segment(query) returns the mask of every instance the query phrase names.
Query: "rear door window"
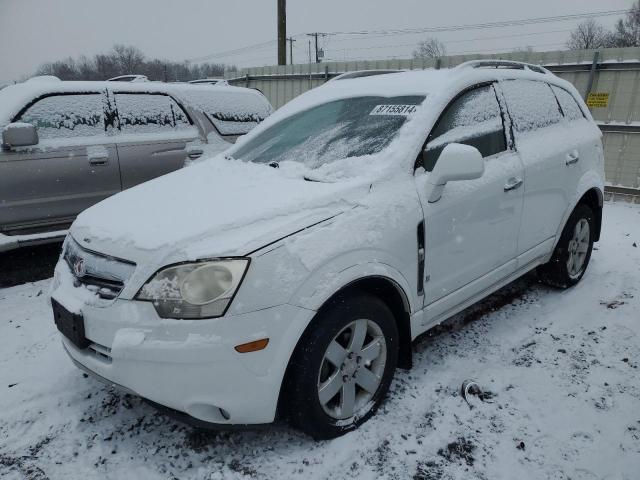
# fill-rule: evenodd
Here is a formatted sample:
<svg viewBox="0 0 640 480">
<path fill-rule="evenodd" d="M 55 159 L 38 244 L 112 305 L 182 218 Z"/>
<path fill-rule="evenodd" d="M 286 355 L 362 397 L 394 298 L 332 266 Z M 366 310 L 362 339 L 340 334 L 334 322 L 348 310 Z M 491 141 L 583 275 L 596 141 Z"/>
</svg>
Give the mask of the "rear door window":
<svg viewBox="0 0 640 480">
<path fill-rule="evenodd" d="M 447 107 L 429 136 L 423 160 L 424 170 L 431 171 L 444 147 L 451 143 L 459 143 L 469 145 L 478 149 L 484 158 L 507 150 L 506 140 L 500 108 L 493 85 L 486 85 L 463 93 Z"/>
<path fill-rule="evenodd" d="M 508 80 L 500 83 L 516 133 L 524 134 L 559 123 L 563 118 L 557 101 L 550 86 L 546 82 L 523 80 Z"/>
<path fill-rule="evenodd" d="M 551 87 L 559 103 L 565 118 L 569 121 L 572 121 L 584 118 L 584 115 L 580 107 L 573 96 L 567 91 L 559 87 L 553 86 Z"/>
<path fill-rule="evenodd" d="M 149 134 L 176 133 L 188 133 L 194 129 L 186 113 L 174 99 L 167 95 L 163 94 L 118 93 L 114 94 L 115 102 L 115 107 L 118 113 L 118 119 L 117 123 L 118 129 L 122 134 Z"/>
<path fill-rule="evenodd" d="M 203 112 L 221 135 L 245 135 L 272 113 L 272 107 L 263 95 L 253 91 L 240 92 L 229 89 L 214 89 L 204 86 L 196 86 L 180 91 L 180 96 L 193 108 Z"/>
<path fill-rule="evenodd" d="M 35 126 L 40 140 L 57 139 L 75 137 L 87 137 L 105 134 L 105 127 L 103 111 L 103 96 L 99 93 L 90 93 L 88 94 L 64 94 L 47 96 L 37 101 L 26 109 L 15 121 L 29 123 Z"/>
</svg>

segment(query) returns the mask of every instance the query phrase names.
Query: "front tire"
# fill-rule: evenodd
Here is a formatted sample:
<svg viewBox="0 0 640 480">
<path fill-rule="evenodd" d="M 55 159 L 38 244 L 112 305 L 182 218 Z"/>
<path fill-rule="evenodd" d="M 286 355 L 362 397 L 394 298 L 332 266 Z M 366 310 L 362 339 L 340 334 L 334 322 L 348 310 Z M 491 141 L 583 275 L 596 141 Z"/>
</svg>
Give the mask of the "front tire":
<svg viewBox="0 0 640 480">
<path fill-rule="evenodd" d="M 287 381 L 286 407 L 292 424 L 317 440 L 334 438 L 358 427 L 373 415 L 383 400 L 389 388 L 397 362 L 398 352 L 398 332 L 394 317 L 388 306 L 378 298 L 365 293 L 357 294 L 335 300 L 320 311 L 301 339 L 293 356 Z"/>
<path fill-rule="evenodd" d="M 594 212 L 587 205 L 579 204 L 573 211 L 566 224 L 559 241 L 549 262 L 539 267 L 537 271 L 541 281 L 555 287 L 562 288 L 568 288 L 578 283 L 583 276 L 589 263 L 593 247 L 595 230 Z"/>
</svg>

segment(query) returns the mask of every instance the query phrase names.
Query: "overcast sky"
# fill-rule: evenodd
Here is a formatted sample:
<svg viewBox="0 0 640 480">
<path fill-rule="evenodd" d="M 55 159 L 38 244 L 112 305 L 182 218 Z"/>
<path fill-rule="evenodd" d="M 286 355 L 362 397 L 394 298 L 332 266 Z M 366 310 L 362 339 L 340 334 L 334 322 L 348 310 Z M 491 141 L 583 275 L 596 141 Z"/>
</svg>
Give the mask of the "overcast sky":
<svg viewBox="0 0 640 480">
<path fill-rule="evenodd" d="M 0 0 L 0 83 L 19 80 L 33 72 L 39 64 L 71 56 L 88 55 L 108 51 L 115 42 L 138 46 L 147 56 L 175 60 L 191 59 L 276 39 L 276 0 Z M 302 34 L 315 31 L 326 32 L 447 26 L 623 9 L 631 6 L 632 0 L 538 0 L 531 2 L 508 0 L 450 0 L 443 2 L 420 0 L 288 0 L 287 11 L 288 34 Z M 561 48 L 575 22 L 555 22 L 528 26 L 442 33 L 437 36 L 446 44 L 448 53 L 506 51 L 530 45 L 537 50 L 555 50 Z M 321 40 L 327 59 L 338 60 L 368 58 L 410 57 L 415 43 L 428 34 L 354 37 L 330 35 Z M 274 42 L 236 54 L 212 58 L 211 61 L 247 66 L 270 65 L 276 63 L 276 48 Z M 299 35 L 294 52 L 294 63 L 307 62 L 307 38 Z M 600 21 L 610 27 L 616 18 L 608 17 Z"/>
</svg>

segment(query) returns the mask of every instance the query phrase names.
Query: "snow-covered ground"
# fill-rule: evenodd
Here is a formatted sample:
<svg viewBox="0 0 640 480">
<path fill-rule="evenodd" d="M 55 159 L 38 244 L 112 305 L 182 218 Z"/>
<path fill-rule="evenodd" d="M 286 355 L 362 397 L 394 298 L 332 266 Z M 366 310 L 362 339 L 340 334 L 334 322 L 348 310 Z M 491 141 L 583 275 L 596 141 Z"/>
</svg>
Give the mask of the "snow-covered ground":
<svg viewBox="0 0 640 480">
<path fill-rule="evenodd" d="M 522 279 L 419 340 L 414 347 L 415 366 L 410 372 L 398 371 L 390 396 L 376 416 L 358 430 L 333 441 L 315 442 L 281 424 L 254 431 L 216 433 L 196 431 L 164 416 L 139 399 L 110 390 L 74 368 L 62 350 L 46 299 L 49 280 L 0 290 L 0 477 L 9 479 L 168 478 L 226 479 L 277 478 L 552 479 L 638 479 L 640 467 L 640 246 L 640 207 L 622 203 L 606 204 L 603 234 L 583 282 L 571 290 L 557 291 L 536 284 L 533 276 Z M 475 379 L 486 393 L 484 402 L 472 396 L 469 407 L 458 391 L 466 378 Z"/>
</svg>

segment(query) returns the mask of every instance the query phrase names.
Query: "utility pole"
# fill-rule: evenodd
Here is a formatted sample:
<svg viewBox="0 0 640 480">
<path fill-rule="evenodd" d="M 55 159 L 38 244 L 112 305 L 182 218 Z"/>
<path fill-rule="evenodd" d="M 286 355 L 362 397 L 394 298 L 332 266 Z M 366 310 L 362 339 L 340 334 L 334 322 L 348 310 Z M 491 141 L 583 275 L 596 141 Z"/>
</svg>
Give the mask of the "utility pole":
<svg viewBox="0 0 640 480">
<path fill-rule="evenodd" d="M 290 65 L 293 65 L 293 44 L 296 40 L 292 37 L 287 38 L 287 40 L 289 42 L 290 58 Z"/>
<path fill-rule="evenodd" d="M 277 0 L 277 32 L 278 54 L 278 65 L 286 65 L 286 0 Z"/>
<path fill-rule="evenodd" d="M 321 36 L 323 37 L 327 35 L 324 33 L 314 32 L 316 33 L 306 34 L 309 36 L 314 37 L 315 41 L 315 61 L 316 63 L 320 63 L 319 53 L 318 44 L 318 37 Z"/>
</svg>

